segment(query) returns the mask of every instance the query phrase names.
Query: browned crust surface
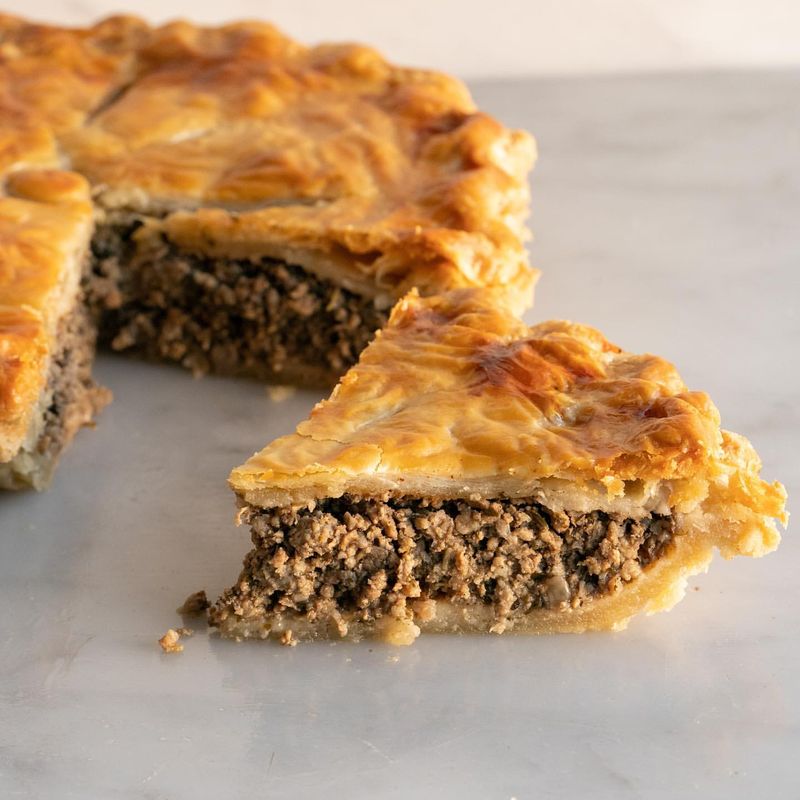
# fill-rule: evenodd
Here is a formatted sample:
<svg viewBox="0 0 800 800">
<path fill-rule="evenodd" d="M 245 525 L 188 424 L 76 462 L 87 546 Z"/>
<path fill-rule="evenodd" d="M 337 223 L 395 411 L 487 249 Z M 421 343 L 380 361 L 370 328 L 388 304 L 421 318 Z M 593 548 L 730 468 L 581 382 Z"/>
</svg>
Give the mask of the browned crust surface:
<svg viewBox="0 0 800 800">
<path fill-rule="evenodd" d="M 131 209 L 165 215 L 160 228 L 175 247 L 202 258 L 279 259 L 387 307 L 412 285 L 429 294 L 461 286 L 490 286 L 505 293 L 521 309 L 530 304 L 536 275 L 525 255 L 528 174 L 535 156 L 533 139 L 522 131 L 509 130 L 476 108 L 463 83 L 439 73 L 393 66 L 372 49 L 357 45 L 300 46 L 271 26 L 251 21 L 204 29 L 182 21 L 155 28 L 131 16 L 112 17 L 85 28 L 62 28 L 0 13 L 0 177 L 6 184 L 0 199 L 0 460 L 9 460 L 22 445 L 43 386 L 57 320 L 75 297 L 72 292 L 91 224 L 90 185 L 97 210 Z M 328 382 L 332 371 L 324 367 L 311 383 Z M 264 373 L 286 381 L 287 375 L 273 365 Z M 306 363 L 286 370 L 309 375 Z"/>
<path fill-rule="evenodd" d="M 212 255 L 222 252 L 238 257 L 304 255 L 304 267 L 331 271 L 345 285 L 358 284 L 363 292 L 397 297 L 413 285 L 428 293 L 466 285 L 505 287 L 521 307 L 530 302 L 535 272 L 528 266 L 523 247 L 528 200 L 527 176 L 535 157 L 533 140 L 526 132 L 509 130 L 476 108 L 463 83 L 437 72 L 396 67 L 371 48 L 349 44 L 300 45 L 266 23 L 244 22 L 208 28 L 177 22 L 155 28 L 134 17 L 113 17 L 83 29 L 59 28 L 0 14 L 0 173 L 21 165 L 66 165 L 90 179 L 102 207 L 180 212 L 166 222 L 171 237 L 185 249 Z"/>
<path fill-rule="evenodd" d="M 6 182 L 7 197 L 0 195 L 0 464 L 12 458 L 29 435 L 47 378 L 47 370 L 51 355 L 56 348 L 55 333 L 59 322 L 74 306 L 91 229 L 91 208 L 87 182 L 77 174 L 53 171 L 21 171 L 8 175 Z"/>
</svg>

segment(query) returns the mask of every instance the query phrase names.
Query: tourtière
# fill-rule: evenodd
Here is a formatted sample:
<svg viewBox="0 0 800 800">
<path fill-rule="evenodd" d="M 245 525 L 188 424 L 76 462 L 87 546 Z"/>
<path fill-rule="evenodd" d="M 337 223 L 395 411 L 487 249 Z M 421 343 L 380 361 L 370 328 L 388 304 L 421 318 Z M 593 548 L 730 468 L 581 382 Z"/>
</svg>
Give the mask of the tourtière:
<svg viewBox="0 0 800 800">
<path fill-rule="evenodd" d="M 183 22 L 153 27 L 133 17 L 113 17 L 86 29 L 66 29 L 0 16 L 0 487 L 44 489 L 64 447 L 110 398 L 90 376 L 95 345 L 178 363 L 198 374 L 210 371 L 335 389 L 291 435 L 276 440 L 232 472 L 229 480 L 254 541 L 239 579 L 210 610 L 210 622 L 228 637 L 283 639 L 373 636 L 408 644 L 422 631 L 548 632 L 622 628 L 635 613 L 667 609 L 681 597 L 688 576 L 706 567 L 712 554 L 761 556 L 778 546 L 777 522 L 786 523 L 784 489 L 761 480 L 759 459 L 745 438 L 721 429 L 717 411 L 706 394 L 688 390 L 674 367 L 656 356 L 629 353 L 586 326 L 558 320 L 526 326 L 518 316 L 531 304 L 537 274 L 525 257 L 528 175 L 535 158 L 534 140 L 477 110 L 463 84 L 440 73 L 396 67 L 369 48 L 356 45 L 301 46 L 268 25 L 251 22 L 206 29 Z"/>
</svg>

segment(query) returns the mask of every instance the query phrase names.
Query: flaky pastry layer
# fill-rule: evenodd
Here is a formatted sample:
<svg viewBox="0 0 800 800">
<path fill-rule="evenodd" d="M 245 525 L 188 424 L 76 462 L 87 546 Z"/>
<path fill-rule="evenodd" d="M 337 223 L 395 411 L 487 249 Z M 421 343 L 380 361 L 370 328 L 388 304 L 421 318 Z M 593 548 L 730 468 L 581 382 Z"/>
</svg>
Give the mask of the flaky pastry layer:
<svg viewBox="0 0 800 800">
<path fill-rule="evenodd" d="M 528 266 L 523 246 L 528 199 L 527 175 L 536 156 L 532 138 L 522 131 L 511 131 L 477 110 L 463 83 L 439 73 L 394 67 L 373 50 L 359 45 L 301 46 L 266 24 L 247 22 L 206 29 L 182 21 L 155 28 L 134 17 L 115 16 L 83 29 L 59 28 L 0 13 L 0 182 L 8 186 L 0 201 L 0 460 L 7 460 L 31 432 L 58 316 L 72 300 L 91 222 L 88 179 L 98 217 L 133 210 L 147 216 L 149 231 L 192 254 L 239 259 L 277 258 L 365 296 L 385 309 L 413 285 L 428 294 L 462 286 L 492 286 L 508 293 L 519 309 L 530 303 L 537 272 Z"/>
<path fill-rule="evenodd" d="M 132 78 L 135 65 L 134 55 L 149 34 L 145 23 L 132 17 L 111 17 L 85 29 L 69 29 L 31 22 L 0 12 L 0 174 L 11 168 L 23 166 L 64 166 L 59 148 L 59 138 L 86 123 L 90 116 Z"/>
<path fill-rule="evenodd" d="M 502 298 L 487 291 L 463 290 L 428 299 L 412 292 L 395 307 L 388 323 L 326 401 L 319 403 L 295 433 L 277 440 L 231 473 L 230 483 L 244 507 L 315 506 L 316 501 L 341 495 L 483 500 L 518 498 L 558 511 L 605 512 L 639 520 L 653 513 L 672 517 L 676 529 L 672 545 L 615 593 L 557 607 L 535 609 L 498 623 L 493 604 L 422 594 L 400 614 L 369 619 L 354 611 L 335 618 L 301 616 L 293 611 L 223 608 L 214 620 L 223 635 L 238 638 L 323 638 L 375 636 L 396 644 L 410 644 L 421 631 L 551 633 L 624 628 L 632 615 L 668 609 L 683 596 L 687 577 L 706 568 L 716 548 L 724 557 L 765 555 L 779 545 L 776 520 L 786 523 L 784 488 L 761 480 L 759 459 L 747 439 L 720 429 L 718 412 L 705 394 L 688 391 L 673 366 L 657 356 L 628 354 L 588 326 L 549 321 L 529 328 L 512 314 Z"/>
<path fill-rule="evenodd" d="M 611 593 L 582 599 L 581 603 L 563 603 L 506 617 L 499 625 L 495 604 L 458 596 L 430 597 L 424 591 L 405 605 L 402 614 L 365 615 L 355 610 L 309 615 L 278 607 L 266 611 L 258 603 L 226 608 L 223 604 L 213 620 L 223 636 L 239 639 L 279 637 L 284 643 L 305 639 L 361 639 L 369 636 L 397 645 L 410 645 L 421 632 L 444 633 L 579 633 L 592 630 L 623 630 L 633 616 L 668 610 L 684 596 L 688 577 L 706 570 L 716 550 L 726 559 L 736 556 L 760 557 L 774 550 L 781 541 L 773 518 L 785 519 L 782 486 L 758 486 L 757 460 L 749 444 L 740 437 L 725 432 L 721 468 L 727 479 L 708 482 L 706 495 L 689 511 L 671 510 L 676 532 L 669 547 L 630 580 L 625 580 Z M 548 507 L 558 506 L 544 492 L 537 501 Z M 248 582 L 247 567 L 241 579 Z"/>
</svg>

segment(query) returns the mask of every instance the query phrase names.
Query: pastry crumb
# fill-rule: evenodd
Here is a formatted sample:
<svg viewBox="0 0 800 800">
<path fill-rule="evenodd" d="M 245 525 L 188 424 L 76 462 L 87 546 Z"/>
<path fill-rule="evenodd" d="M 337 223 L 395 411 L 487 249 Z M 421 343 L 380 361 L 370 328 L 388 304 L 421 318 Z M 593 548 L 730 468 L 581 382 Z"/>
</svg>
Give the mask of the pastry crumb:
<svg viewBox="0 0 800 800">
<path fill-rule="evenodd" d="M 281 644 L 285 646 L 293 647 L 297 645 L 297 640 L 294 636 L 293 631 L 289 629 L 284 631 L 281 635 L 280 640 Z"/>
<path fill-rule="evenodd" d="M 285 401 L 294 395 L 296 391 L 296 387 L 285 385 L 267 385 L 267 393 L 271 401 L 276 403 L 280 403 Z"/>
<path fill-rule="evenodd" d="M 193 593 L 186 598 L 184 602 L 177 610 L 177 614 L 188 615 L 194 615 L 201 614 L 211 606 L 204 589 Z"/>
<path fill-rule="evenodd" d="M 158 640 L 158 642 L 164 652 L 169 654 L 182 652 L 184 648 L 182 644 L 180 644 L 181 632 L 171 628 Z"/>
<path fill-rule="evenodd" d="M 185 627 L 181 627 L 176 629 L 176 631 L 180 637 L 189 638 L 194 635 L 194 630 L 190 628 Z"/>
</svg>

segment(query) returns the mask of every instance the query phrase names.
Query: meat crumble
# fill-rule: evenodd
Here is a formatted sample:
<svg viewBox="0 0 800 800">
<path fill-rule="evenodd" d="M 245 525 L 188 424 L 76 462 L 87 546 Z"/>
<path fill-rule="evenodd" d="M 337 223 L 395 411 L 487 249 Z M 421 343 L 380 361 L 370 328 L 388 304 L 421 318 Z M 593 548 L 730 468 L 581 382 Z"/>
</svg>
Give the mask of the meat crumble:
<svg viewBox="0 0 800 800">
<path fill-rule="evenodd" d="M 60 319 L 55 335 L 56 348 L 51 356 L 44 395 L 46 399 L 41 412 L 38 437 L 32 445 L 22 447 L 15 457 L 5 464 L 0 464 L 0 487 L 16 489 L 30 487 L 41 489 L 48 484 L 60 455 L 81 427 L 90 423 L 94 417 L 111 399 L 110 391 L 97 385 L 92 378 L 91 372 L 95 349 L 96 332 L 91 316 L 79 297 L 74 308 Z"/>
</svg>

